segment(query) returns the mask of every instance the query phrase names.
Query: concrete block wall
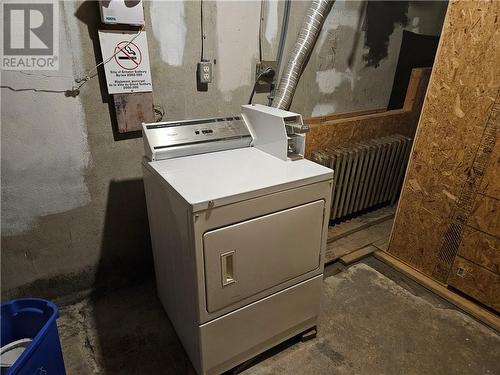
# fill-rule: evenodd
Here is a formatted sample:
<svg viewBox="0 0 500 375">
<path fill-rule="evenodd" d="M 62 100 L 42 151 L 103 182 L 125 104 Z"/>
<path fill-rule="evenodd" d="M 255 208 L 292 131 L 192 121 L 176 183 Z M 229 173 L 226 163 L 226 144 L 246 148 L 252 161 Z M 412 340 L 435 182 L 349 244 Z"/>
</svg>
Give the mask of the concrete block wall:
<svg viewBox="0 0 500 375">
<path fill-rule="evenodd" d="M 98 36 L 99 14 L 96 2 L 66 1 L 60 3 L 60 70 L 55 72 L 1 72 L 1 96 L 2 226 L 1 277 L 3 298 L 28 294 L 51 297 L 80 290 L 105 287 L 152 276 L 152 261 L 140 163 L 143 152 L 142 139 L 121 136 L 112 129 L 111 101 L 101 74 L 87 83 L 76 98 L 63 93 L 72 86 L 74 77 L 80 76 L 100 61 Z M 207 92 L 197 92 L 195 79 L 196 65 L 200 58 L 200 3 L 196 1 L 146 1 L 145 9 L 155 102 L 165 108 L 167 120 L 235 114 L 248 99 L 258 58 L 258 41 L 260 2 L 204 1 L 205 58 L 215 60 L 214 79 Z M 336 1 L 300 81 L 291 109 L 307 116 L 386 106 L 389 97 L 403 28 L 426 34 L 439 35 L 447 3 L 433 2 L 405 2 L 394 8 L 392 3 L 362 11 L 362 2 Z M 263 59 L 274 59 L 278 44 L 283 2 L 266 1 L 262 45 Z M 284 59 L 294 43 L 309 2 L 293 1 Z M 266 103 L 266 94 L 257 94 L 255 102 Z M 382 31 L 372 25 L 379 18 Z"/>
</svg>

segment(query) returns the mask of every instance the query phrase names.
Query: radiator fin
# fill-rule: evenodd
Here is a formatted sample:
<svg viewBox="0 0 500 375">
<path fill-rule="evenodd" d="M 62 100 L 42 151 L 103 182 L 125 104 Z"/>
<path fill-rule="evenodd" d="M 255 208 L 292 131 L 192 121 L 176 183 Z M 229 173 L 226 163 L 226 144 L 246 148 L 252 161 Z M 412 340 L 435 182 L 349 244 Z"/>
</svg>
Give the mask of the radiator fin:
<svg viewBox="0 0 500 375">
<path fill-rule="evenodd" d="M 411 139 L 400 134 L 367 141 L 324 149 L 313 153 L 313 160 L 334 170 L 334 180 L 331 215 L 331 220 L 340 220 L 375 206 L 386 204 L 394 204 L 398 197 L 402 184 L 411 148 Z"/>
</svg>

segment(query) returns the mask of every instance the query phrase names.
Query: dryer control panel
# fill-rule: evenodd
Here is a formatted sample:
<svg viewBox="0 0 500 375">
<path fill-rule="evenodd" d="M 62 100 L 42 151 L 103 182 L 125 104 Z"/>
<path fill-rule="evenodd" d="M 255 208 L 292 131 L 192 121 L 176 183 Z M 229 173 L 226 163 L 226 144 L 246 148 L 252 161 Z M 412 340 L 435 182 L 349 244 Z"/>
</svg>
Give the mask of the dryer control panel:
<svg viewBox="0 0 500 375">
<path fill-rule="evenodd" d="M 151 160 L 159 160 L 203 153 L 250 146 L 252 138 L 248 129 L 243 119 L 238 116 L 180 121 L 143 124 L 143 133 L 146 155 Z"/>
</svg>

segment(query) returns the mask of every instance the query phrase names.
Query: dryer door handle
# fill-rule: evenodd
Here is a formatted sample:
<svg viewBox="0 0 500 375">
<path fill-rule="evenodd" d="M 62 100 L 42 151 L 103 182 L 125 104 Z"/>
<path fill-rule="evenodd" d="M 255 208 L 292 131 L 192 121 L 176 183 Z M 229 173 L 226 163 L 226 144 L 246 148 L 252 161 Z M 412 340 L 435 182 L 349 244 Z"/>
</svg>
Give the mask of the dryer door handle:
<svg viewBox="0 0 500 375">
<path fill-rule="evenodd" d="M 222 286 L 224 287 L 231 284 L 236 283 L 234 269 L 235 258 L 234 260 L 235 252 L 234 250 L 226 253 L 221 254 L 221 266 Z"/>
</svg>

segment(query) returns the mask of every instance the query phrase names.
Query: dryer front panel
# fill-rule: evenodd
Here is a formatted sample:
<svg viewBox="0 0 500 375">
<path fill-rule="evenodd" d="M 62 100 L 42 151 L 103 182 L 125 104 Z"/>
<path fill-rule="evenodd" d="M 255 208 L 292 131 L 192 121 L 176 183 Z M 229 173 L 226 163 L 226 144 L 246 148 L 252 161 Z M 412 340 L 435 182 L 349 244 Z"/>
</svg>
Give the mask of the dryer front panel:
<svg viewBox="0 0 500 375">
<path fill-rule="evenodd" d="M 320 200 L 291 208 L 206 232 L 203 237 L 207 312 L 211 313 L 232 305 L 242 300 L 291 280 L 319 268 L 320 261 L 325 201 Z"/>
</svg>

